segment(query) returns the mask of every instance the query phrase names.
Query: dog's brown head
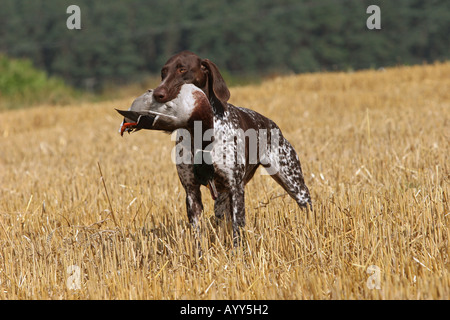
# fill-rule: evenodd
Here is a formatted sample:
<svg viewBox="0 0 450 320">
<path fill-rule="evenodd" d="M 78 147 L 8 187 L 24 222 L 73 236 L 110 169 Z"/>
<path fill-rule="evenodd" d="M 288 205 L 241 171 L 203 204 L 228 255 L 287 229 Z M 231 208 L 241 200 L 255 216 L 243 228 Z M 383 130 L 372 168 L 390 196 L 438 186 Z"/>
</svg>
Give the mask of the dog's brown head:
<svg viewBox="0 0 450 320">
<path fill-rule="evenodd" d="M 171 57 L 161 69 L 161 74 L 162 82 L 153 92 L 154 97 L 158 102 L 163 103 L 174 99 L 179 93 L 182 85 L 189 83 L 193 84 L 202 90 L 207 95 L 216 116 L 221 117 L 227 108 L 227 102 L 231 96 L 227 86 L 216 65 L 207 59 L 202 59 L 193 53 L 188 51 L 183 51 Z"/>
</svg>

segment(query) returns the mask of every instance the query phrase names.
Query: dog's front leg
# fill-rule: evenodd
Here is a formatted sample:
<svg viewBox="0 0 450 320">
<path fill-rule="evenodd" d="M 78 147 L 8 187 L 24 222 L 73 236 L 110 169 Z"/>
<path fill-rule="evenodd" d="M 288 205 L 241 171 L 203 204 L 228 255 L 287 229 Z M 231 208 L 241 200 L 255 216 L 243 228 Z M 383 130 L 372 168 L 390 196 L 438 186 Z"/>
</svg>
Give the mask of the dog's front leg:
<svg viewBox="0 0 450 320">
<path fill-rule="evenodd" d="M 201 216 L 203 209 L 202 199 L 201 197 L 200 184 L 195 186 L 189 187 L 186 188 L 186 207 L 187 211 L 188 219 L 191 225 L 196 232 L 198 232 L 199 226 L 199 220 Z"/>
<path fill-rule="evenodd" d="M 230 194 L 231 196 L 231 216 L 233 236 L 233 241 L 234 247 L 237 247 L 242 240 L 240 227 L 242 229 L 245 225 L 245 204 L 244 187 L 243 185 L 232 189 Z"/>
<path fill-rule="evenodd" d="M 186 204 L 188 219 L 191 225 L 195 238 L 199 256 L 202 256 L 202 252 L 200 238 L 200 223 L 199 221 L 203 210 L 203 206 L 201 196 L 200 185 L 195 185 L 197 186 L 185 187 L 186 195 Z"/>
</svg>

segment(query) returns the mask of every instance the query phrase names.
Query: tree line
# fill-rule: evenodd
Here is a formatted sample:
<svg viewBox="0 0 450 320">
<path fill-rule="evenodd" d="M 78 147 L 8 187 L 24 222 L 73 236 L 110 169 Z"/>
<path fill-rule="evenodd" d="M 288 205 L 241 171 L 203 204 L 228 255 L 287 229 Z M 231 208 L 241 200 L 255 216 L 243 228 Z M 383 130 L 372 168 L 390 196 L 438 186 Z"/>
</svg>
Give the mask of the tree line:
<svg viewBox="0 0 450 320">
<path fill-rule="evenodd" d="M 116 0 L 102 1 L 80 0 L 2 0 L 0 11 L 0 53 L 13 57 L 25 57 L 31 59 L 34 65 L 45 70 L 48 74 L 60 76 L 68 83 L 77 87 L 89 86 L 99 88 L 108 83 L 123 84 L 138 80 L 150 74 L 157 74 L 164 63 L 171 55 L 182 50 L 190 50 L 215 62 L 226 76 L 261 76 L 275 74 L 310 72 L 329 70 L 353 70 L 367 68 L 376 68 L 401 64 L 414 64 L 448 59 L 450 54 L 448 36 L 450 32 L 450 2 L 446 0 L 397 0 L 393 1 L 359 0 L 227 0 L 136 0 L 124 1 Z M 374 4 L 381 8 L 381 30 L 370 30 L 366 27 L 367 7 Z M 81 30 L 69 30 L 65 24 L 70 15 L 65 10 L 72 4 L 79 5 L 81 13 Z"/>
</svg>

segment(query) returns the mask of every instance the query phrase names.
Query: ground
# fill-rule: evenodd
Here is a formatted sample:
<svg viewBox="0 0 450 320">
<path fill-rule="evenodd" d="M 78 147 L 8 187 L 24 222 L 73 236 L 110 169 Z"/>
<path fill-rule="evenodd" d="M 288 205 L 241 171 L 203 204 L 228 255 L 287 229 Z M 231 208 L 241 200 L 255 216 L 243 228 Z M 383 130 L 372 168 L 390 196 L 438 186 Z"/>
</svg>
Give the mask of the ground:
<svg viewBox="0 0 450 320">
<path fill-rule="evenodd" d="M 246 189 L 247 224 L 244 230 L 246 243 L 234 250 L 227 229 L 212 222 L 213 204 L 207 189 L 203 189 L 204 207 L 201 242 L 204 254 L 200 257 L 186 216 L 184 194 L 170 157 L 173 145 L 169 135 L 144 130 L 121 138 L 118 129 L 122 119 L 113 108 L 127 109 L 135 97 L 116 101 L 60 107 L 44 106 L 0 113 L 0 299 L 450 299 L 449 255 L 449 193 L 450 63 L 344 73 L 305 74 L 269 79 L 259 85 L 231 88 L 231 103 L 256 110 L 274 120 L 297 151 L 313 202 L 313 212 L 302 211 L 270 177 L 257 173 Z"/>
</svg>

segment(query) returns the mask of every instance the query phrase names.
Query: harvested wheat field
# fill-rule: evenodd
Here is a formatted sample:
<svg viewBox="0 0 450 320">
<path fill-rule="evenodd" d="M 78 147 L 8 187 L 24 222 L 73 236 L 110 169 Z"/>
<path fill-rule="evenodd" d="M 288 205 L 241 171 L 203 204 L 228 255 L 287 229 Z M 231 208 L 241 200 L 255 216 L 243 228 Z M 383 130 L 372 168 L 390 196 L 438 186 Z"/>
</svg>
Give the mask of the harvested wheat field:
<svg viewBox="0 0 450 320">
<path fill-rule="evenodd" d="M 245 244 L 234 250 L 227 226 L 213 224 L 213 202 L 207 189 L 202 190 L 205 207 L 200 240 L 204 255 L 199 256 L 193 234 L 187 221 L 184 194 L 171 158 L 173 143 L 167 134 L 143 130 L 120 138 L 118 131 L 122 119 L 113 108 L 128 108 L 135 97 L 118 101 L 62 107 L 44 106 L 0 113 L 0 299 L 450 299 L 449 210 L 450 62 L 437 64 L 347 73 L 308 74 L 275 78 L 258 85 L 231 88 L 231 103 L 256 110 L 274 120 L 298 152 L 307 184 L 312 194 L 313 212 L 304 211 L 268 176 L 257 173 L 246 189 L 246 211 Z"/>
</svg>

